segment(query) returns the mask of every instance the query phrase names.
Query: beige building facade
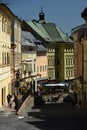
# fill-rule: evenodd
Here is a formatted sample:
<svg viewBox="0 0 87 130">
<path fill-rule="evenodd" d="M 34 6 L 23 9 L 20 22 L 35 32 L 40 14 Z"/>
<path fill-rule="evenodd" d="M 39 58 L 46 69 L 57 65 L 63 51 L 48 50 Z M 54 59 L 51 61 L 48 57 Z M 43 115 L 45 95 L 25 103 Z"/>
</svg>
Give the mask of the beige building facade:
<svg viewBox="0 0 87 130">
<path fill-rule="evenodd" d="M 36 62 L 36 51 L 35 47 L 36 49 L 35 45 L 36 46 L 32 40 L 32 36 L 33 37 L 31 33 L 26 31 L 22 31 L 22 82 L 21 86 L 24 87 L 22 86 L 30 87 L 30 83 L 31 81 L 36 79 L 37 75 Z"/>
<path fill-rule="evenodd" d="M 22 44 L 22 78 L 27 77 L 28 77 L 30 74 L 32 78 L 35 74 L 35 77 L 37 73 L 36 72 L 36 51 L 35 50 L 29 51 L 30 47 L 28 46 L 23 46 Z"/>
<path fill-rule="evenodd" d="M 21 32 L 22 34 L 21 27 L 21 22 L 18 17 L 15 16 L 14 19 L 14 24 L 13 22 L 14 26 L 14 27 L 13 31 L 14 29 L 13 41 L 16 46 L 15 49 L 15 55 L 14 53 L 15 57 L 15 71 L 19 69 L 20 71 L 21 69 L 21 44 L 22 40 L 21 37 L 22 39 Z"/>
<path fill-rule="evenodd" d="M 21 20 L 16 16 L 15 15 L 12 23 L 12 37 L 11 37 L 13 49 L 13 54 L 12 52 L 13 59 L 11 59 L 12 61 L 13 67 L 13 71 L 11 71 L 12 78 L 11 81 L 12 89 L 12 93 L 17 93 L 18 90 L 17 90 L 20 86 L 21 72 Z"/>
<path fill-rule="evenodd" d="M 10 56 L 11 48 L 11 23 L 13 19 L 13 13 L 9 10 L 7 6 L 2 3 L 0 3 L 0 107 L 1 107 L 5 104 L 7 103 L 7 97 L 8 93 L 11 93 L 11 77 L 10 66 L 10 62 L 11 54 Z"/>
</svg>

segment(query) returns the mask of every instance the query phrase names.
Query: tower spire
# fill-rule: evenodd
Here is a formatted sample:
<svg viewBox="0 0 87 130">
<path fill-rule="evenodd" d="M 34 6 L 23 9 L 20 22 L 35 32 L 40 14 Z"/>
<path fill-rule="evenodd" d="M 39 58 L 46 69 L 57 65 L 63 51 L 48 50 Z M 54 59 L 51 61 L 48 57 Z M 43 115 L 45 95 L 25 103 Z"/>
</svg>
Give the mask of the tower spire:
<svg viewBox="0 0 87 130">
<path fill-rule="evenodd" d="M 43 11 L 43 7 L 41 7 L 41 12 L 39 14 L 39 21 L 42 21 L 40 20 L 44 21 L 44 17 L 45 15 Z"/>
<path fill-rule="evenodd" d="M 41 5 L 41 12 L 43 12 L 42 9 L 43 11 L 43 7 Z"/>
</svg>

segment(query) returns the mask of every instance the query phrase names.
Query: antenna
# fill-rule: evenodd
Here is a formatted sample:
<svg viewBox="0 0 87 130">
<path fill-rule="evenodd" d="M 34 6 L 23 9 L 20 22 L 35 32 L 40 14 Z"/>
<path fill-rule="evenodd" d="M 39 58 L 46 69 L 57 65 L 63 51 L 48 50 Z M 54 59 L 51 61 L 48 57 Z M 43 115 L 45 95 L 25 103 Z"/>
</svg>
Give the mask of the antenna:
<svg viewBox="0 0 87 130">
<path fill-rule="evenodd" d="M 43 11 L 43 7 L 41 5 L 41 13 Z"/>
</svg>

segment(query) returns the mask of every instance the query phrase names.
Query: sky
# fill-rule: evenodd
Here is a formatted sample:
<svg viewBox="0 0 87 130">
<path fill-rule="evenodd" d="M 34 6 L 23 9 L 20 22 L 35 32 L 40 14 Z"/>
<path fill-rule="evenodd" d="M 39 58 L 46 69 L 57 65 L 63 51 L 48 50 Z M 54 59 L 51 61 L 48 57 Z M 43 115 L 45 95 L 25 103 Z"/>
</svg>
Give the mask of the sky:
<svg viewBox="0 0 87 130">
<path fill-rule="evenodd" d="M 43 11 L 45 14 L 45 20 L 51 23 L 55 23 L 57 27 L 59 27 L 64 33 L 68 33 L 69 36 L 71 33 L 71 29 L 75 28 L 76 27 L 85 23 L 85 22 L 81 16 L 81 14 L 86 7 L 87 5 L 87 0 L 1 0 L 5 3 L 6 3 L 13 13 L 17 16 L 23 20 L 33 21 L 32 20 L 34 19 L 39 20 L 39 14 L 41 10 L 41 7 L 43 7 Z"/>
</svg>

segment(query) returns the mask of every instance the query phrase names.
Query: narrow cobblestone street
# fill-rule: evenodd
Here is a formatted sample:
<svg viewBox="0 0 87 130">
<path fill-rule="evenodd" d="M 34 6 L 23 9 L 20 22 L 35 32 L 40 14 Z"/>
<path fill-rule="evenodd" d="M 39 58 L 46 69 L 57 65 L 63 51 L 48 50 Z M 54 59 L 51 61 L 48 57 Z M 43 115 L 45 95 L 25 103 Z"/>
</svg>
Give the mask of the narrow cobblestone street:
<svg viewBox="0 0 87 130">
<path fill-rule="evenodd" d="M 0 130 L 33 130 L 66 130 L 75 130 L 79 129 L 80 130 L 87 129 L 87 123 L 86 125 L 87 119 L 87 109 L 81 109 L 73 108 L 72 103 L 51 103 L 45 104 L 41 106 L 38 108 L 30 108 L 29 100 L 27 100 L 26 105 L 27 106 L 23 107 L 22 111 L 23 112 L 18 115 L 13 114 L 5 115 L 0 115 Z M 30 104 L 32 102 L 32 98 L 31 100 Z"/>
</svg>

